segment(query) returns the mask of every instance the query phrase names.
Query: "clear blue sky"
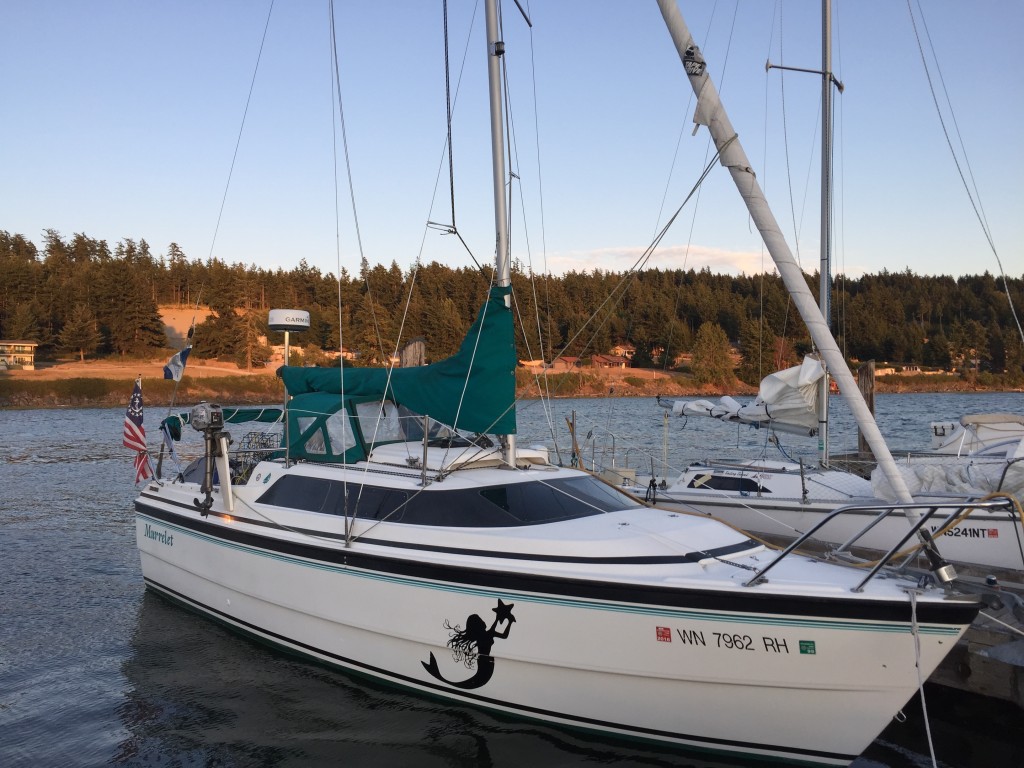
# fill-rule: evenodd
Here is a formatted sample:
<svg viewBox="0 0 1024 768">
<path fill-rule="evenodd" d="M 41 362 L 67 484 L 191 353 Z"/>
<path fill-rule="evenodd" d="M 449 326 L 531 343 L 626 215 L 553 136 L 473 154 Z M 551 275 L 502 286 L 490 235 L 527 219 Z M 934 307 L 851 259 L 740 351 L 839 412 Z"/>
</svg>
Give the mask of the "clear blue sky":
<svg viewBox="0 0 1024 768">
<path fill-rule="evenodd" d="M 455 239 L 424 228 L 426 220 L 449 220 L 440 1 L 336 2 L 340 66 L 360 238 L 353 225 L 346 170 L 339 164 L 340 238 L 336 239 L 330 58 L 326 0 L 276 0 L 219 232 L 214 234 L 269 4 L 257 0 L 160 2 L 129 0 L 14 0 L 0 4 L 0 229 L 24 235 L 41 247 L 45 228 L 107 240 L 146 239 L 157 256 L 176 241 L 189 257 L 289 269 L 303 259 L 325 272 L 357 269 L 360 259 L 409 267 L 417 257 L 459 265 L 472 263 Z M 519 177 L 513 198 L 513 257 L 539 270 L 626 269 L 699 176 L 709 146 L 705 130 L 692 137 L 690 91 L 654 0 L 522 0 L 535 25 L 528 30 L 511 0 L 504 0 L 505 33 Z M 974 274 L 999 269 L 968 201 L 933 107 L 906 3 L 901 0 L 836 0 L 834 69 L 847 87 L 836 103 L 836 272 L 912 271 L 918 274 Z M 765 60 L 812 68 L 820 67 L 820 4 L 818 0 L 694 2 L 680 6 L 704 51 L 726 107 L 792 246 L 798 221 L 800 263 L 813 272 L 818 258 L 819 80 L 812 75 L 765 73 Z M 1021 0 L 924 1 L 924 20 L 940 62 L 941 75 L 966 152 L 1003 265 L 1010 276 L 1024 275 L 1024 155 L 1020 41 L 1024 10 Z M 465 58 L 454 125 L 457 224 L 481 264 L 492 260 L 493 234 L 481 6 L 469 36 L 474 0 L 449 0 L 452 88 Z M 717 167 L 650 265 L 754 273 L 769 264 L 726 172 Z M 782 82 L 788 135 L 788 175 L 782 133 Z"/>
</svg>

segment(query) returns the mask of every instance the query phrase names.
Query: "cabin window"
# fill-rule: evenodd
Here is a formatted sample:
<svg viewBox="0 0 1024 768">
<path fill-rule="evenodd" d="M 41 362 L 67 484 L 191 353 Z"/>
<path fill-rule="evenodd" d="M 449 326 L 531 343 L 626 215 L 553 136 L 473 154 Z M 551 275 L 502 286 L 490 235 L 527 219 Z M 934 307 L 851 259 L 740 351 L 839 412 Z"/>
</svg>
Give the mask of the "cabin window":
<svg viewBox="0 0 1024 768">
<path fill-rule="evenodd" d="M 400 522 L 413 524 L 461 527 L 496 527 L 529 525 L 570 519 L 638 507 L 637 502 L 594 478 L 578 478 L 518 483 L 475 490 L 469 489 L 453 491 L 441 490 L 422 492 L 411 497 Z"/>
<path fill-rule="evenodd" d="M 260 503 L 312 512 L 322 512 L 328 505 L 328 500 L 331 495 L 332 487 L 335 483 L 325 479 L 295 475 L 284 475 L 257 500 Z"/>
<path fill-rule="evenodd" d="M 343 510 L 347 508 L 349 515 L 360 519 L 385 520 L 392 522 L 400 522 L 404 513 L 409 494 L 396 490 L 349 483 L 347 489 L 343 488 L 337 506 L 337 514 L 343 514 Z"/>
<path fill-rule="evenodd" d="M 572 497 L 576 503 L 592 507 L 595 511 L 608 512 L 632 508 L 639 508 L 643 506 L 638 501 L 603 482 L 593 477 L 588 476 L 555 481 L 547 484 L 560 494 Z"/>
<path fill-rule="evenodd" d="M 690 481 L 687 487 L 692 488 L 706 489 L 730 492 L 749 493 L 770 493 L 769 489 L 762 486 L 754 479 L 745 477 L 721 476 L 712 475 L 710 476 L 703 475 Z"/>
<path fill-rule="evenodd" d="M 280 479 L 258 499 L 259 503 L 306 511 L 344 515 L 346 508 L 349 515 L 361 519 L 408 524 L 470 528 L 513 527 L 565 520 L 640 507 L 633 499 L 591 477 L 526 482 L 478 489 L 449 490 L 440 488 L 413 493 L 395 489 L 356 484 L 298 475 L 286 475 Z"/>
</svg>

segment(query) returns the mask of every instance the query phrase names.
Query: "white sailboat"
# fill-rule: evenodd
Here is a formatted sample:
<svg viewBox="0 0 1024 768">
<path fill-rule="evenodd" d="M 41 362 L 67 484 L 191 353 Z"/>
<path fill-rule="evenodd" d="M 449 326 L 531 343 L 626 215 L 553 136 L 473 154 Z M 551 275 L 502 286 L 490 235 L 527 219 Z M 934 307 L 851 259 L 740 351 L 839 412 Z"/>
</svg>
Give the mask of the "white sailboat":
<svg viewBox="0 0 1024 768">
<path fill-rule="evenodd" d="M 230 452 L 222 408 L 202 403 L 190 415 L 207 448 L 197 472 L 147 482 L 135 501 L 137 541 L 146 587 L 254 638 L 332 666 L 423 693 L 526 718 L 696 750 L 805 764 L 847 765 L 875 738 L 956 643 L 978 613 L 978 603 L 936 584 L 891 573 L 879 575 L 795 555 L 781 557 L 721 522 L 644 507 L 584 472 L 550 465 L 543 451 L 515 450 L 514 355 L 506 235 L 500 71 L 504 49 L 494 0 L 486 2 L 496 232 L 496 283 L 458 354 L 417 369 L 282 369 L 288 393 L 286 445 L 260 451 L 250 463 Z M 685 44 L 701 67 L 689 76 L 704 85 L 698 113 L 702 121 L 720 111 L 693 40 Z M 463 433 L 494 433 L 499 444 Z"/>
<path fill-rule="evenodd" d="M 979 414 L 964 414 L 957 422 L 941 421 L 931 422 L 931 448 L 932 453 L 961 456 L 1003 456 L 1014 453 L 1024 439 L 1024 414 L 1010 413 L 983 413 Z"/>
<path fill-rule="evenodd" d="M 831 94 L 835 80 L 831 71 L 831 17 L 829 0 L 823 0 L 822 92 L 821 257 L 819 301 L 816 312 L 801 273 L 763 199 L 754 201 L 756 221 L 772 254 L 776 258 L 788 288 L 804 296 L 800 311 L 821 354 L 805 358 L 802 364 L 765 377 L 755 402 L 745 405 L 733 399 L 658 402 L 680 416 L 700 416 L 818 439 L 819 460 L 815 465 L 786 459 L 745 458 L 705 459 L 692 462 L 675 478 L 663 478 L 654 496 L 660 506 L 712 515 L 757 534 L 791 540 L 816 526 L 840 507 L 851 508 L 816 531 L 815 538 L 826 545 L 843 545 L 865 527 L 887 501 L 909 503 L 914 498 L 924 507 L 998 493 L 1014 496 L 1024 490 L 1024 467 L 993 459 L 975 459 L 969 463 L 895 462 L 877 433 L 868 439 L 879 464 L 870 478 L 830 466 L 828 431 L 828 372 L 835 376 L 854 416 L 868 409 L 828 330 L 830 275 Z M 930 525 L 930 533 L 941 533 L 941 552 L 950 562 L 1005 572 L 1015 580 L 1024 573 L 1024 537 L 1019 510 L 1008 500 L 1003 505 L 980 507 L 952 526 Z M 907 530 L 906 515 L 916 516 L 914 506 L 883 518 L 856 542 L 860 548 L 884 551 Z M 739 186 L 754 178 L 744 158 L 726 160 Z M 731 135 L 714 136 L 725 156 Z M 1003 418 L 997 428 L 1011 432 L 1015 424 Z M 1019 438 L 1010 448 L 1009 461 L 1014 462 L 1013 451 L 1024 448 Z M 965 442 L 962 430 L 945 445 Z M 741 186 L 745 199 L 755 197 Z M 643 479 L 635 491 L 643 492 Z"/>
</svg>

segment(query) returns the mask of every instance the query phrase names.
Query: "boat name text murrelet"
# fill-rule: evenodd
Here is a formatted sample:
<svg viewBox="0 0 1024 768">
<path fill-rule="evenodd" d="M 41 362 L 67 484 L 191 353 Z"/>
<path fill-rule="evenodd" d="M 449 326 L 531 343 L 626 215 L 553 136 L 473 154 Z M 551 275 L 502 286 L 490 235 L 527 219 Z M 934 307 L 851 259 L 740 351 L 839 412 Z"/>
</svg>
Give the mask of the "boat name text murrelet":
<svg viewBox="0 0 1024 768">
<path fill-rule="evenodd" d="M 166 545 L 173 546 L 173 535 L 169 534 L 165 531 L 155 531 L 148 522 L 145 526 L 144 534 L 146 538 L 152 539 Z"/>
</svg>

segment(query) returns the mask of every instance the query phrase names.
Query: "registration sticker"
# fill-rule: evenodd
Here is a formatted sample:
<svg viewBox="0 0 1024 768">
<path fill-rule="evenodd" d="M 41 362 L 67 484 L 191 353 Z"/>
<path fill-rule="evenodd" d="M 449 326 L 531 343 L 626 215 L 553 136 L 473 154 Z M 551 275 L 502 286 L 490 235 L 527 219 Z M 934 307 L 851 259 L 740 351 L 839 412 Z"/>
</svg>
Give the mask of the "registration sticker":
<svg viewBox="0 0 1024 768">
<path fill-rule="evenodd" d="M 667 627 L 660 627 L 660 626 L 656 628 L 656 637 L 659 642 L 671 642 L 672 638 L 671 629 Z"/>
<path fill-rule="evenodd" d="M 816 650 L 815 641 L 801 640 L 799 643 L 799 650 L 800 654 L 816 655 Z"/>
</svg>

